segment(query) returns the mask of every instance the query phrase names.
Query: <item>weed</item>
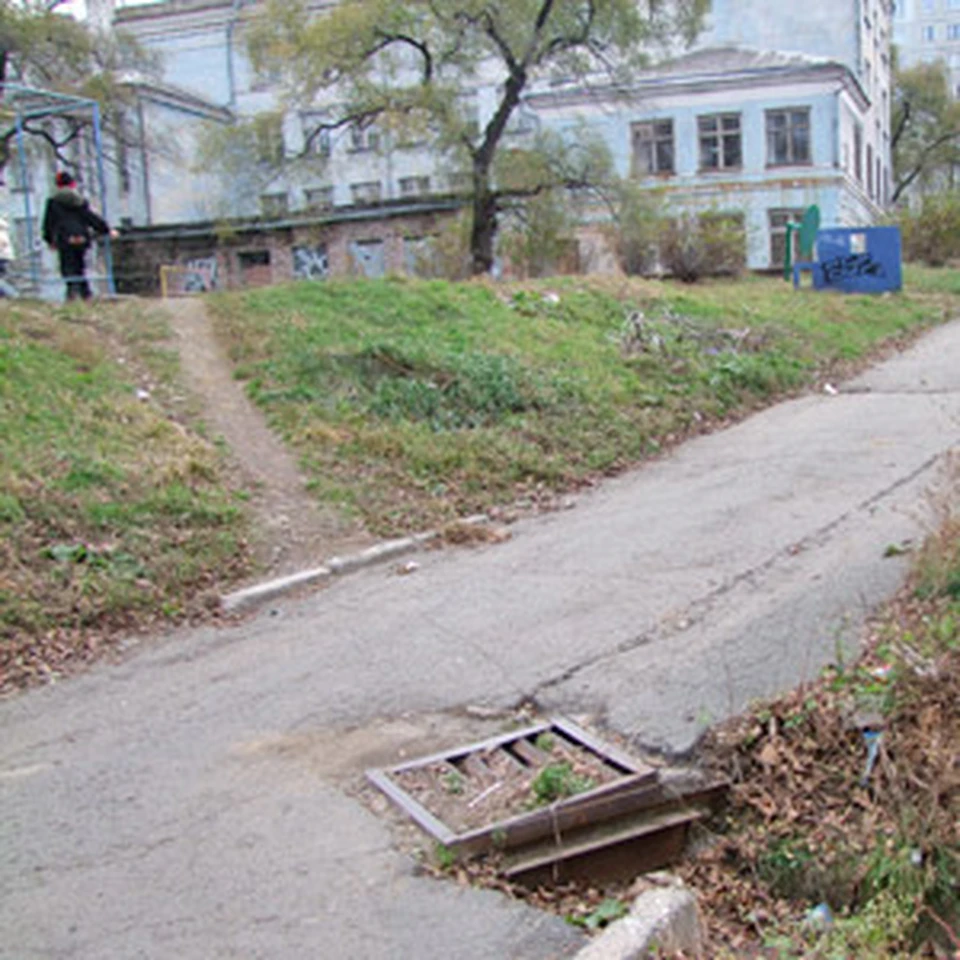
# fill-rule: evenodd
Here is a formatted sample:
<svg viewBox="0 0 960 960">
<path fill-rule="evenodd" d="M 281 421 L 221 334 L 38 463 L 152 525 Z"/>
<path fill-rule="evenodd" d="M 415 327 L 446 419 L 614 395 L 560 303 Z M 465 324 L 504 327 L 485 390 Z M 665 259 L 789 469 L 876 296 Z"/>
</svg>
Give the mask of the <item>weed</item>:
<svg viewBox="0 0 960 960">
<path fill-rule="evenodd" d="M 583 927 L 590 930 L 602 929 L 611 923 L 624 917 L 629 913 L 629 906 L 621 900 L 613 898 L 606 898 L 595 909 L 583 915 L 577 914 L 571 914 L 566 917 L 567 921 L 573 925 Z"/>
<path fill-rule="evenodd" d="M 439 869 L 445 872 L 452 870 L 457 861 L 456 853 L 444 844 L 437 842 L 434 847 L 433 853 L 435 863 Z"/>
<path fill-rule="evenodd" d="M 531 790 L 535 805 L 544 805 L 579 794 L 594 788 L 596 784 L 592 778 L 576 774 L 568 761 L 547 764 L 538 773 L 531 783 Z"/>
<path fill-rule="evenodd" d="M 556 745 L 556 739 L 554 735 L 548 732 L 541 732 L 535 739 L 534 744 L 537 748 L 546 753 L 551 753 L 554 749 Z"/>
<path fill-rule="evenodd" d="M 463 793 L 465 788 L 465 780 L 462 774 L 456 770 L 450 770 L 443 776 L 442 781 L 443 786 L 446 792 L 452 795 L 459 795 Z"/>
</svg>

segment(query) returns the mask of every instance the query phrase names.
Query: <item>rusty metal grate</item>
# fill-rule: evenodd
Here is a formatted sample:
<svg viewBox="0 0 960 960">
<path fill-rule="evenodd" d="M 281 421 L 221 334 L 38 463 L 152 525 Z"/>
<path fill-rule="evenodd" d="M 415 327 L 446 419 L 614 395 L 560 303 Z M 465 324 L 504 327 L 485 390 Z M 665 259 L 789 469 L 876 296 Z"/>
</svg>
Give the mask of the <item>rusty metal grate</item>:
<svg viewBox="0 0 960 960">
<path fill-rule="evenodd" d="M 566 719 L 555 719 L 479 742 L 413 760 L 391 768 L 367 771 L 367 778 L 434 839 L 460 858 L 497 851 L 502 853 L 502 872 L 512 879 L 533 882 L 579 876 L 632 875 L 667 864 L 682 851 L 688 826 L 708 813 L 722 795 L 723 785 L 666 778 L 656 769 L 633 758 Z M 531 809 L 508 812 L 483 821 L 483 804 L 508 782 L 524 788 L 558 757 L 568 757 L 590 768 L 596 779 L 574 793 Z M 458 787 L 459 803 L 445 802 L 439 791 L 420 789 L 425 781 L 435 785 L 442 781 Z M 550 755 L 541 747 L 547 737 L 552 742 Z M 461 820 L 460 814 L 471 809 L 476 814 Z"/>
</svg>

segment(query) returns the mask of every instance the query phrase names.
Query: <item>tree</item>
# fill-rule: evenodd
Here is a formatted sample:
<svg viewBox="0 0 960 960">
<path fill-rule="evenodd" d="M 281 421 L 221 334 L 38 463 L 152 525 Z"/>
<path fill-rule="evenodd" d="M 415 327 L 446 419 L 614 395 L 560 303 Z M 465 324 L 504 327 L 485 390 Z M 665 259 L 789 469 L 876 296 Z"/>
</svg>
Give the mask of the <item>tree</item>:
<svg viewBox="0 0 960 960">
<path fill-rule="evenodd" d="M 893 99 L 892 134 L 891 142 L 894 168 L 894 188 L 892 199 L 895 203 L 915 183 L 919 185 L 951 183 L 955 169 L 960 163 L 960 103 L 951 99 L 947 69 L 942 60 L 931 64 L 921 64 L 909 69 L 896 69 Z"/>
<path fill-rule="evenodd" d="M 483 0 L 348 0 L 312 18 L 306 0 L 271 0 L 250 36 L 250 57 L 260 74 L 282 77 L 289 99 L 302 109 L 324 104 L 332 114 L 317 125 L 313 135 L 348 125 L 382 124 L 386 129 L 401 127 L 427 138 L 436 153 L 451 156 L 463 163 L 470 181 L 472 270 L 477 274 L 488 272 L 493 264 L 498 215 L 506 196 L 531 195 L 556 185 L 554 164 L 539 164 L 548 177 L 542 183 L 525 173 L 522 184 L 505 184 L 496 173 L 511 119 L 529 88 L 540 79 L 560 78 L 586 82 L 598 76 L 621 81 L 644 62 L 651 47 L 693 41 L 709 0 Z M 492 110 L 482 123 L 466 105 L 467 89 L 478 86 L 496 91 Z"/>
<path fill-rule="evenodd" d="M 64 0 L 0 0 L 0 98 L 7 84 L 17 84 L 95 100 L 100 104 L 104 129 L 120 150 L 134 145 L 123 121 L 124 108 L 132 99 L 132 90 L 124 80 L 131 75 L 149 75 L 156 71 L 157 63 L 133 39 L 123 34 L 97 34 L 85 24 L 62 12 Z M 78 114 L 49 118 L 34 118 L 24 121 L 24 132 L 44 142 L 59 164 L 72 168 L 74 162 L 69 153 L 70 146 L 91 123 L 91 118 Z M 0 109 L 0 171 L 9 163 L 16 130 L 11 109 Z"/>
</svg>

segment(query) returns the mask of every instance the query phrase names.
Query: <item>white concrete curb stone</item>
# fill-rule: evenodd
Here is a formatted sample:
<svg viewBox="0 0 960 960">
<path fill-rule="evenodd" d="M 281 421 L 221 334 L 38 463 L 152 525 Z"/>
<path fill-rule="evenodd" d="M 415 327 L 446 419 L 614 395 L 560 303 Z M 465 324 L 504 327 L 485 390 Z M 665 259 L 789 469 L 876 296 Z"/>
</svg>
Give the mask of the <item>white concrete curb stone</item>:
<svg viewBox="0 0 960 960">
<path fill-rule="evenodd" d="M 703 939 L 696 896 L 682 885 L 644 892 L 636 898 L 628 916 L 612 924 L 596 939 L 576 954 L 575 960 L 643 960 L 651 955 L 651 951 L 658 949 L 668 956 L 678 952 L 689 958 L 703 958 Z"/>
<path fill-rule="evenodd" d="M 331 558 L 322 566 L 262 583 L 224 595 L 220 599 L 221 609 L 225 612 L 237 612 L 279 597 L 295 589 L 350 572 L 385 562 L 418 550 L 442 536 L 442 531 L 433 530 L 381 543 L 353 555 Z M 478 526 L 490 522 L 490 518 L 480 513 L 463 519 L 459 523 L 471 526 Z"/>
</svg>

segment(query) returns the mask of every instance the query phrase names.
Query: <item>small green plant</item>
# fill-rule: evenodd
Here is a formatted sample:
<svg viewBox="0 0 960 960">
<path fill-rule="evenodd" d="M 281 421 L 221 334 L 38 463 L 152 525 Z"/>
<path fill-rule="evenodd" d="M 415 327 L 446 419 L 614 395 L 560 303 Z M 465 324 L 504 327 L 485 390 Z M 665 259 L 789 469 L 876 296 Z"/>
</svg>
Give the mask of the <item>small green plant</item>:
<svg viewBox="0 0 960 960">
<path fill-rule="evenodd" d="M 455 852 L 445 845 L 441 843 L 437 842 L 434 847 L 434 861 L 437 867 L 444 872 L 450 871 L 456 863 L 457 859 Z"/>
<path fill-rule="evenodd" d="M 545 805 L 561 799 L 577 795 L 593 788 L 596 784 L 592 778 L 576 774 L 568 761 L 549 764 L 541 769 L 531 784 L 531 791 L 536 805 Z"/>
<path fill-rule="evenodd" d="M 452 770 L 443 775 L 442 781 L 443 785 L 446 792 L 453 795 L 461 795 L 464 791 L 464 777 L 458 770 Z"/>
<path fill-rule="evenodd" d="M 553 734 L 547 732 L 543 732 L 536 737 L 534 744 L 538 749 L 546 753 L 551 753 L 556 745 L 556 740 Z"/>
<path fill-rule="evenodd" d="M 573 925 L 583 927 L 590 930 L 602 929 L 611 923 L 626 916 L 629 911 L 627 904 L 617 898 L 606 898 L 595 909 L 584 915 L 571 914 L 567 916 L 567 921 Z"/>
</svg>

